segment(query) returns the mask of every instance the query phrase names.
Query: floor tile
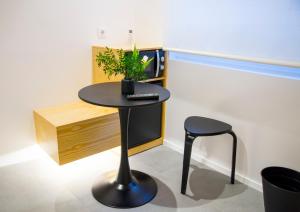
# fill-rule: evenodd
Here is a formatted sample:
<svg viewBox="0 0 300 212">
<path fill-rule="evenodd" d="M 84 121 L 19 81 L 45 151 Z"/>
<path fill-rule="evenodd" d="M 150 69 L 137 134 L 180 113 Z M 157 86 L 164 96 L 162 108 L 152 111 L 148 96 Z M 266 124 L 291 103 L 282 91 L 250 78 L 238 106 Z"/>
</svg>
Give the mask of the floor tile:
<svg viewBox="0 0 300 212">
<path fill-rule="evenodd" d="M 6 166 L 0 167 L 0 212 L 71 212 L 121 211 L 118 209 L 107 207 L 96 201 L 93 197 L 91 191 L 92 186 L 96 181 L 114 178 L 119 165 L 120 155 L 119 153 L 120 149 L 116 149 L 92 156 L 63 166 L 59 166 L 47 157 L 39 158 L 35 158 Z M 183 196 L 180 192 L 182 165 L 182 155 L 166 147 L 161 146 L 130 157 L 130 165 L 132 169 L 142 171 L 151 175 L 155 180 L 158 186 L 158 192 L 155 198 L 149 203 L 143 206 L 136 208 L 122 210 L 122 211 L 143 212 L 159 211 L 166 212 L 187 212 L 191 211 L 212 212 L 249 212 L 263 212 L 263 198 L 261 193 L 248 187 L 238 181 L 234 186 L 229 183 L 229 177 L 215 171 L 195 161 L 191 161 L 191 165 L 187 190 L 187 194 Z"/>
</svg>

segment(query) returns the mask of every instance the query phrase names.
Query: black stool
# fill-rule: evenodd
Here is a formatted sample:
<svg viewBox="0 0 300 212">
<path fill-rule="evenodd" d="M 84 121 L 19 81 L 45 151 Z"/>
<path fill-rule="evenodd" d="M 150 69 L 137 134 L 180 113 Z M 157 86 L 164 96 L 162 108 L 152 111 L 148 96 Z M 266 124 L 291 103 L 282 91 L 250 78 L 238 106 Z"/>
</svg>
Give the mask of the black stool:
<svg viewBox="0 0 300 212">
<path fill-rule="evenodd" d="M 182 176 L 181 193 L 185 195 L 186 191 L 187 183 L 189 170 L 192 147 L 193 142 L 197 136 L 212 136 L 224 134 L 228 133 L 233 136 L 233 148 L 232 159 L 231 180 L 231 184 L 234 184 L 235 178 L 236 151 L 237 145 L 237 138 L 235 134 L 232 130 L 232 126 L 226 123 L 216 120 L 203 117 L 195 116 L 191 116 L 186 119 L 184 124 L 185 132 L 185 145 L 184 150 L 183 169 Z"/>
</svg>

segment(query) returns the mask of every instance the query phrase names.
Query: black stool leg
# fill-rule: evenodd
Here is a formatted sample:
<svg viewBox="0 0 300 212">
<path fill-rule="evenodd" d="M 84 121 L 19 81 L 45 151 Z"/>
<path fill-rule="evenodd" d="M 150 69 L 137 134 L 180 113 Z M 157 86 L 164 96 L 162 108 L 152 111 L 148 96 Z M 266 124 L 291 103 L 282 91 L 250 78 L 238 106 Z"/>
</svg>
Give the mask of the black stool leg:
<svg viewBox="0 0 300 212">
<path fill-rule="evenodd" d="M 237 138 L 234 132 L 232 131 L 228 134 L 232 135 L 233 139 L 233 145 L 232 160 L 231 178 L 231 184 L 234 184 L 235 180 L 235 172 L 236 160 L 236 156 L 237 142 Z"/>
<path fill-rule="evenodd" d="M 187 183 L 189 170 L 190 162 L 192 147 L 193 142 L 195 138 L 191 136 L 189 136 L 186 132 L 185 137 L 185 144 L 184 151 L 183 168 L 182 175 L 181 192 L 183 194 L 187 193 L 186 192 Z"/>
</svg>

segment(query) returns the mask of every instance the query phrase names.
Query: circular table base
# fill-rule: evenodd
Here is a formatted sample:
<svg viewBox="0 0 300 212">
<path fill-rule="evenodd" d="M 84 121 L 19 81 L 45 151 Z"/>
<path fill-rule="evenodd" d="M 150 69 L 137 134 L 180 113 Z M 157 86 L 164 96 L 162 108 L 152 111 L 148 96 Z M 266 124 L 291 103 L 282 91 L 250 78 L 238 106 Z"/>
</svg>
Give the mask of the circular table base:
<svg viewBox="0 0 300 212">
<path fill-rule="evenodd" d="M 127 188 L 122 188 L 122 186 L 115 182 L 111 183 L 107 182 L 103 182 L 95 183 L 92 189 L 92 193 L 95 199 L 101 203 L 107 206 L 117 208 L 130 208 L 137 207 L 143 205 L 152 200 L 155 196 L 157 192 L 157 186 L 155 181 L 148 175 L 144 173 L 134 170 L 131 171 L 133 178 L 133 180 Z"/>
</svg>

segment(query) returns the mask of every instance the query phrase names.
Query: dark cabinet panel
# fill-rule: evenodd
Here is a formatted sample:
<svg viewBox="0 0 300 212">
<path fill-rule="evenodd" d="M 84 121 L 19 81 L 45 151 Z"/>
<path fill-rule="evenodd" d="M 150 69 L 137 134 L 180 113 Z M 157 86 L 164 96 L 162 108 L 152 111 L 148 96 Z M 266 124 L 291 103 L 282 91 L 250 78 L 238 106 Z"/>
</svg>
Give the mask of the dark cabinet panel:
<svg viewBox="0 0 300 212">
<path fill-rule="evenodd" d="M 136 147 L 137 146 L 148 142 L 157 139 L 161 137 L 161 124 L 162 108 L 162 104 L 159 104 L 151 106 L 138 108 L 133 108 L 131 111 L 130 117 L 129 132 L 129 137 L 128 148 Z"/>
</svg>

